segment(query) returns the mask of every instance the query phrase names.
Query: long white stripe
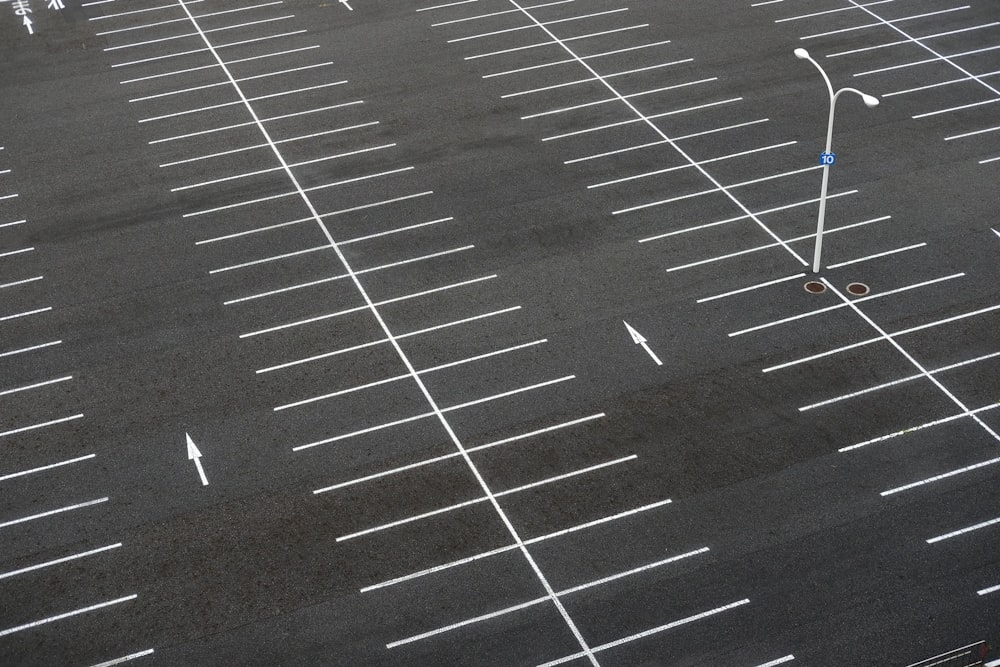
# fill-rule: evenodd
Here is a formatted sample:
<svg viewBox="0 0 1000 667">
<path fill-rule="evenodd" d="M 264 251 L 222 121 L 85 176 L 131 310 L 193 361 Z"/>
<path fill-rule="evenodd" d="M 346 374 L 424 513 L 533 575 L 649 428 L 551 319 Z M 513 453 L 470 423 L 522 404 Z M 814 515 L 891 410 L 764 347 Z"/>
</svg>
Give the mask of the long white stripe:
<svg viewBox="0 0 1000 667">
<path fill-rule="evenodd" d="M 97 454 L 90 454 L 71 459 L 26 470 L 7 474 L 0 476 L 0 482 L 5 480 L 36 473 L 55 468 L 95 458 Z"/>
<path fill-rule="evenodd" d="M 935 537 L 926 540 L 927 544 L 931 544 L 945 540 L 997 524 L 1000 524 L 1000 517 L 989 520 Z"/>
<path fill-rule="evenodd" d="M 118 658 L 93 665 L 92 667 L 112 667 L 136 659 L 150 655 L 154 653 L 154 649 L 149 649 L 137 652 Z"/>
<path fill-rule="evenodd" d="M 122 543 L 117 543 L 102 547 L 41 563 L 11 571 L 0 573 L 0 579 L 8 578 L 32 571 L 75 560 L 121 547 Z"/>
<path fill-rule="evenodd" d="M 938 481 L 979 469 L 993 464 L 1000 463 L 1000 457 L 967 466 L 962 468 L 944 473 L 885 491 L 879 493 L 883 497 L 904 491 Z"/>
<path fill-rule="evenodd" d="M 136 599 L 138 595 L 135 594 L 90 606 L 39 620 L 19 626 L 0 631 L 0 637 L 4 636 L 77 615 Z"/>
<path fill-rule="evenodd" d="M 61 513 L 91 506 L 109 501 L 108 497 L 101 498 L 48 511 L 15 519 L 0 523 L 0 528 L 3 528 L 31 521 Z"/>
</svg>

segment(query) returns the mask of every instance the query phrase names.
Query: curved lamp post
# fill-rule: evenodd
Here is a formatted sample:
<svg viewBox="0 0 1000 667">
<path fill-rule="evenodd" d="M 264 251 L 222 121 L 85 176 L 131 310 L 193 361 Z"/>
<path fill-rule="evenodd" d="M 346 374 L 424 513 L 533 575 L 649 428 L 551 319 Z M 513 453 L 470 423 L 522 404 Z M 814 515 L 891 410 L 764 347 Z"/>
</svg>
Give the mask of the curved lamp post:
<svg viewBox="0 0 1000 667">
<path fill-rule="evenodd" d="M 835 155 L 831 152 L 834 121 L 834 111 L 837 100 L 842 93 L 851 92 L 860 96 L 866 107 L 873 108 L 879 104 L 879 99 L 853 88 L 843 88 L 835 92 L 828 76 L 819 64 L 811 57 L 805 48 L 795 48 L 794 55 L 800 59 L 807 60 L 817 68 L 822 76 L 827 88 L 830 99 L 830 105 L 828 127 L 825 152 L 821 156 L 821 164 L 823 164 L 823 174 L 813 264 L 813 272 L 818 273 L 820 269 L 822 242 L 830 166 L 835 162 Z"/>
</svg>

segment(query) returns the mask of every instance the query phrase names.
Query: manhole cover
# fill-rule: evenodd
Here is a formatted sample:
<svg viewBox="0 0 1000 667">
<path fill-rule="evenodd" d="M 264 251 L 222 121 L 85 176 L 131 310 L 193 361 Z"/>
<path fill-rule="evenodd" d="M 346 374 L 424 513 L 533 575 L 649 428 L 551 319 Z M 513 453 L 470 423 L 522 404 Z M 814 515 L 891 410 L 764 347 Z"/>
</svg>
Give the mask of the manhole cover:
<svg viewBox="0 0 1000 667">
<path fill-rule="evenodd" d="M 822 293 L 826 291 L 826 287 L 824 283 L 816 281 L 810 281 L 804 284 L 805 290 L 813 294 L 818 294 Z"/>
<path fill-rule="evenodd" d="M 855 296 L 864 296 L 870 293 L 870 288 L 865 284 L 857 282 L 853 282 L 848 284 L 846 288 L 847 292 Z"/>
</svg>

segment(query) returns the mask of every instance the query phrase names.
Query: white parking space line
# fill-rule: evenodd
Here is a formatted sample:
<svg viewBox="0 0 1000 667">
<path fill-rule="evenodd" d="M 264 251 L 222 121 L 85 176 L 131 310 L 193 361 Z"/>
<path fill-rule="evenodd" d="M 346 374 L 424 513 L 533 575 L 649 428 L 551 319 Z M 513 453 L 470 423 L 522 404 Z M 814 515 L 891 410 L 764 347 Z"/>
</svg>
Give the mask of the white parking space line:
<svg viewBox="0 0 1000 667">
<path fill-rule="evenodd" d="M 988 527 L 995 525 L 1000 524 L 1000 517 L 992 519 L 941 535 L 926 540 L 927 544 L 932 544 Z"/>
<path fill-rule="evenodd" d="M 23 391 L 50 385 L 70 380 L 74 377 L 70 375 L 54 379 L 13 388 L 5 390 L 0 390 L 0 396 L 16 393 Z"/>
<path fill-rule="evenodd" d="M 0 476 L 0 482 L 7 480 L 48 470 L 96 458 L 96 454 L 90 454 L 59 462 L 13 473 L 10 473 Z"/>
<path fill-rule="evenodd" d="M 108 501 L 109 497 L 104 497 L 89 501 L 60 508 L 15 519 L 0 523 L 0 528 L 4 528 L 65 512 L 83 508 L 103 503 Z"/>
<path fill-rule="evenodd" d="M 86 557 L 121 547 L 122 543 L 116 543 L 98 548 L 30 566 L 11 571 L 0 573 L 0 580 L 22 574 Z"/>
<path fill-rule="evenodd" d="M 149 649 L 137 652 L 118 658 L 96 664 L 90 667 L 112 667 L 136 659 L 150 655 L 154 653 L 154 649 Z"/>
<path fill-rule="evenodd" d="M 734 337 L 803 319 L 816 315 L 848 307 L 847 303 L 841 302 L 833 305 L 782 318 L 762 324 L 728 333 L 728 337 Z M 957 273 L 882 292 L 878 292 L 864 297 L 856 298 L 849 303 L 859 303 L 884 297 L 947 281 L 964 277 L 966 273 Z"/>
<path fill-rule="evenodd" d="M 63 340 L 57 340 L 45 343 L 8 351 L 0 353 L 0 358 L 17 355 L 61 344 Z"/>
<path fill-rule="evenodd" d="M 141 119 L 137 122 L 142 123 L 151 122 L 199 113 L 226 107 L 243 104 L 242 100 L 237 100 L 172 113 L 158 116 Z M 341 85 L 348 83 L 345 79 L 341 81 L 331 82 L 308 87 L 279 92 L 252 98 L 248 101 L 257 101 L 297 94 L 299 93 Z"/>
<path fill-rule="evenodd" d="M 517 549 L 518 545 L 512 544 L 429 568 L 360 589 L 363 593 L 391 586 L 425 576 Z M 599 525 L 603 525 L 644 512 L 659 508 L 671 503 L 670 498 L 660 501 L 574 526 L 537 537 L 523 540 L 525 545 L 531 545 L 550 540 Z"/>
<path fill-rule="evenodd" d="M 561 60 L 548 62 L 542 64 L 530 66 L 484 75 L 482 78 L 491 78 L 551 67 L 563 64 L 576 63 L 576 59 L 570 58 Z M 583 60 L 588 60 L 638 50 L 654 47 L 671 43 L 671 40 L 664 40 L 658 42 L 648 43 L 636 46 L 617 49 L 582 57 Z"/>
<path fill-rule="evenodd" d="M 185 22 L 189 19 L 183 18 L 177 18 L 145 24 L 98 32 L 95 34 L 100 36 L 151 28 L 169 24 Z M 195 18 L 204 18 L 238 12 L 246 11 L 274 5 L 283 4 L 282 0 L 271 2 L 232 9 L 214 12 L 199 15 Z"/>
<path fill-rule="evenodd" d="M 15 193 L 11 194 L 0 196 L 0 200 L 4 200 L 11 199 L 19 197 L 19 194 Z"/>
<path fill-rule="evenodd" d="M 872 445 L 935 426 L 956 421 L 967 417 L 971 417 L 983 426 L 977 415 L 1000 407 L 1000 402 L 971 410 L 963 408 L 963 412 L 927 422 L 919 425 L 873 438 L 856 444 L 840 448 L 838 451 L 842 453 Z M 989 427 L 984 425 L 984 428 L 998 440 L 1000 439 Z"/>
<path fill-rule="evenodd" d="M 590 77 L 571 81 L 501 95 L 501 99 L 505 99 L 538 93 L 592 82 L 601 80 L 596 77 Z M 686 59 L 658 64 L 604 75 L 605 79 L 615 78 L 641 72 L 654 70 L 685 63 L 693 62 L 693 58 Z M 717 80 L 716 77 L 711 80 Z"/>
<path fill-rule="evenodd" d="M 46 312 L 51 311 L 53 307 L 46 307 L 44 308 L 36 309 L 32 310 L 5 316 L 0 317 L 0 322 L 10 320 L 16 319 Z"/>
<path fill-rule="evenodd" d="M 138 47 L 181 39 L 185 39 L 193 37 L 198 37 L 200 33 L 194 32 L 148 40 L 103 48 L 105 52 Z M 237 29 L 250 26 L 295 18 L 295 15 L 287 15 L 276 17 L 215 28 L 204 32 L 219 32 Z"/>
<path fill-rule="evenodd" d="M 211 270 L 208 272 L 211 276 L 215 274 L 282 260 L 289 258 L 326 250 L 330 250 L 330 246 L 326 244 L 316 247 L 285 253 L 256 260 L 247 261 L 239 264 Z"/>
<path fill-rule="evenodd" d="M 945 141 L 947 141 L 975 136 L 986 133 L 1000 131 L 1000 126 L 992 127 L 951 136 L 945 137 Z"/>
<path fill-rule="evenodd" d="M 199 48 L 192 50 L 172 53 L 158 56 L 120 63 L 112 64 L 112 68 L 126 67 L 178 57 L 200 53 L 211 52 L 210 48 Z M 309 31 L 304 30 L 299 30 L 229 43 L 212 47 L 216 49 L 228 48 L 303 34 Z"/>
<path fill-rule="evenodd" d="M 367 309 L 369 306 L 358 306 L 331 313 L 313 317 L 239 335 L 241 339 L 260 335 L 329 319 Z M 376 302 L 372 305 L 380 306 L 411 299 L 430 294 L 466 286 L 497 278 L 497 274 L 490 275 L 450 284 Z"/>
<path fill-rule="evenodd" d="M 0 224 L 0 228 L 15 226 L 26 224 L 27 220 L 21 219 L 23 220 L 19 220 L 6 223 Z"/>
<path fill-rule="evenodd" d="M 986 467 L 1000 462 L 1000 457 L 984 461 L 918 481 L 884 491 L 879 494 L 883 497 L 905 491 L 959 475 Z"/>
<path fill-rule="evenodd" d="M 982 596 L 987 595 L 994 592 L 1000 591 L 1000 584 L 993 586 L 983 589 L 977 591 L 978 596 Z"/>
<path fill-rule="evenodd" d="M 696 621 L 730 610 L 749 603 L 750 599 L 744 599 L 659 626 L 613 641 L 591 648 L 594 653 L 601 652 L 681 626 Z M 577 660 L 586 654 L 579 652 L 540 665 L 537 667 L 552 667 Z"/>
<path fill-rule="evenodd" d="M 969 9 L 969 5 L 957 7 L 905 17 L 888 20 L 882 19 L 873 14 L 870 10 L 866 10 L 864 5 L 860 5 L 850 0 L 855 7 L 864 10 L 881 20 L 876 23 L 865 24 L 857 26 L 800 37 L 800 40 L 805 40 L 864 29 L 876 27 L 880 27 L 884 25 L 893 25 L 897 23 L 912 20 Z"/>
<path fill-rule="evenodd" d="M 300 359 L 261 369 L 256 370 L 255 373 L 260 374 L 270 372 L 343 354 L 378 345 L 389 343 L 388 338 L 381 338 L 375 340 L 349 347 Z M 396 340 L 404 339 L 447 328 L 520 310 L 522 306 L 515 306 L 461 319 L 402 334 L 395 335 Z"/>
<path fill-rule="evenodd" d="M 561 42 L 555 40 L 523 46 L 505 49 L 497 51 L 465 57 L 464 60 L 470 60 L 477 59 L 510 53 L 547 46 L 556 45 Z M 567 38 L 560 41 L 565 42 L 577 41 L 605 35 L 612 34 L 649 27 L 649 23 L 636 25 L 603 31 Z"/>
<path fill-rule="evenodd" d="M 688 107 L 646 116 L 639 118 L 631 119 L 575 131 L 543 138 L 542 141 L 552 141 L 597 132 L 608 129 L 646 122 L 650 125 L 649 121 L 669 116 L 696 111 L 707 108 L 715 107 L 742 101 L 743 97 L 736 97 L 699 105 L 692 107 Z M 669 139 L 664 140 L 669 144 Z"/>
<path fill-rule="evenodd" d="M 386 647 L 390 649 L 452 631 L 456 629 L 505 615 L 548 601 L 549 597 L 541 597 L 502 609 L 428 631 L 396 641 L 388 643 Z M 576 587 L 556 592 L 556 596 L 560 597 L 608 583 L 612 581 L 643 572 L 663 565 L 706 552 L 708 548 L 701 549 L 651 563 L 628 571 L 586 583 Z"/>
<path fill-rule="evenodd" d="M 794 655 L 790 654 L 783 657 L 761 664 L 756 667 L 775 667 L 779 665 L 794 661 Z"/>
<path fill-rule="evenodd" d="M 21 254 L 29 252 L 33 252 L 35 249 L 34 247 L 29 247 L 11 251 L 0 252 L 0 258 Z M 18 196 L 16 195 L 11 195 L 5 198 L 10 198 L 12 196 Z M 0 197 L 0 199 L 4 199 L 5 197 Z"/>
<path fill-rule="evenodd" d="M 351 238 L 340 242 L 340 245 L 345 245 L 396 234 L 446 222 L 455 221 L 454 217 L 449 216 L 425 222 L 408 225 L 383 231 Z"/>
<path fill-rule="evenodd" d="M 126 16 L 157 11 L 173 9 L 179 8 L 177 4 L 167 4 L 148 8 L 121 12 L 94 17 L 89 18 L 90 21 L 95 21 L 111 19 Z M 187 4 L 197 4 L 204 0 L 185 0 Z"/>
<path fill-rule="evenodd" d="M 222 87 L 231 85 L 229 81 L 221 81 L 214 83 L 201 85 L 134 98 L 127 100 L 131 103 L 163 98 L 207 89 L 215 87 Z M 237 81 L 244 81 L 265 78 L 332 65 L 332 62 L 326 62 L 316 64 L 261 74 L 242 78 Z"/>
<path fill-rule="evenodd" d="M 93 605 L 72 611 L 64 613 L 0 631 L 0 637 L 8 635 L 81 614 L 136 599 L 137 595 L 133 594 L 128 596 Z"/>
<path fill-rule="evenodd" d="M 465 41 L 525 30 L 536 28 L 540 25 L 550 25 L 579 20 L 628 11 L 626 7 L 583 15 L 553 20 L 538 25 L 534 24 L 499 30 L 447 40 L 447 43 L 453 43 Z"/>
<path fill-rule="evenodd" d="M 429 11 L 461 5 L 467 4 L 471 4 L 480 1 L 478 0 L 460 0 L 458 1 L 415 10 L 418 12 Z"/>
<path fill-rule="evenodd" d="M 0 438 L 34 430 L 71 421 L 82 418 L 84 414 L 78 414 L 71 416 L 48 421 L 41 423 L 0 432 Z"/>
<path fill-rule="evenodd" d="M 527 120 L 595 106 L 617 102 L 623 99 L 631 99 L 645 96 L 661 92 L 717 81 L 717 77 L 713 77 L 705 79 L 687 82 L 663 87 L 600 100 L 583 103 L 569 107 L 555 109 L 523 116 L 522 115 L 521 120 Z"/>
<path fill-rule="evenodd" d="M 703 165 L 735 158 L 793 145 L 799 143 L 796 141 L 789 141 L 783 143 L 752 149 L 686 164 L 676 166 L 612 180 L 594 184 L 588 185 L 588 189 L 591 189 L 613 185 L 680 170 L 691 168 L 697 165 Z"/>
<path fill-rule="evenodd" d="M 31 278 L 0 284 L 0 289 L 3 289 L 21 285 L 41 280 L 45 277 L 41 276 L 37 276 Z"/>
<path fill-rule="evenodd" d="M 1000 103 L 1000 97 L 991 99 L 933 111 L 919 114 L 911 116 L 914 119 L 919 119 L 967 109 L 992 104 Z"/>
<path fill-rule="evenodd" d="M 995 157 L 982 160 L 979 161 L 979 164 L 985 164 L 1000 161 L 1000 156 Z"/>
<path fill-rule="evenodd" d="M 977 30 L 994 27 L 1000 25 L 1000 21 L 991 23 L 980 25 L 919 37 L 905 39 L 883 44 L 833 53 L 826 55 L 827 58 L 837 57 L 902 45 L 911 43 L 911 39 L 918 41 L 931 39 Z"/>
<path fill-rule="evenodd" d="M 774 23 L 781 23 L 793 21 L 841 12 L 853 10 L 859 7 L 843 7 L 835 9 L 815 12 L 775 20 Z M 878 0 L 868 3 L 864 6 L 868 6 L 892 2 L 895 0 Z"/>
<path fill-rule="evenodd" d="M 335 538 L 338 543 L 389 529 L 453 511 L 459 509 L 486 502 L 491 499 L 485 495 L 427 512 L 341 536 Z M 637 455 L 631 455 L 540 480 L 527 484 L 502 491 L 494 492 L 492 497 L 499 498 L 585 474 L 637 459 Z M 542 600 L 550 599 L 547 597 Z"/>
<path fill-rule="evenodd" d="M 462 18 L 445 21 L 431 24 L 431 27 L 437 27 L 487 18 L 519 12 L 517 9 L 499 11 Z M 555 1 L 528 7 L 525 9 L 535 9 L 574 2 L 576 0 L 557 0 Z"/>
<path fill-rule="evenodd" d="M 821 407 L 883 389 L 888 388 L 923 378 L 923 374 L 916 374 L 883 383 L 861 390 L 845 394 L 829 399 L 798 408 L 800 412 Z M 1000 356 L 1000 352 L 995 352 L 927 371 L 933 375 L 970 365 Z"/>
<path fill-rule="evenodd" d="M 668 140 L 665 139 L 607 152 L 587 156 L 564 161 L 564 164 L 570 164 L 602 158 L 642 149 L 658 145 L 669 144 Z M 765 118 L 747 122 L 681 136 L 673 137 L 673 141 L 678 141 L 686 139 L 744 127 L 770 121 Z"/>
<path fill-rule="evenodd" d="M 769 286 L 786 282 L 793 280 L 804 278 L 806 276 L 805 272 L 796 274 L 760 283 L 750 286 L 733 290 L 712 296 L 699 299 L 695 303 L 703 303 L 732 296 L 738 294 L 749 292 Z"/>
<path fill-rule="evenodd" d="M 161 164 L 158 166 L 163 168 L 200 161 L 217 157 L 266 148 L 269 146 L 265 143 L 204 155 Z M 277 145 L 311 139 L 344 131 L 343 128 L 338 128 L 290 138 L 273 142 Z M 368 126 L 378 124 L 378 120 L 374 122 L 363 124 Z"/>
<path fill-rule="evenodd" d="M 924 64 L 939 62 L 940 58 L 934 57 L 917 61 L 869 70 L 857 73 L 852 76 L 856 77 L 865 76 L 878 73 L 908 68 Z M 1000 49 L 1000 45 L 971 50 L 953 54 L 946 57 L 950 59 L 983 53 Z M 980 74 L 979 79 L 989 75 L 987 74 Z M 963 80 L 975 80 L 971 77 L 967 77 Z"/>
<path fill-rule="evenodd" d="M 144 81 L 197 71 L 218 68 L 218 64 L 207 65 L 165 72 L 121 81 L 120 84 L 126 84 Z M 275 57 L 321 48 L 317 45 L 309 46 L 264 54 L 229 61 L 229 64 L 233 64 Z"/>
<path fill-rule="evenodd" d="M 455 452 L 426 459 L 409 464 L 356 478 L 343 482 L 320 488 L 313 491 L 313 495 L 329 492 L 405 472 L 459 457 L 461 453 Z M 603 412 L 598 414 L 580 418 L 520 435 L 468 448 L 469 453 L 483 450 L 528 439 L 534 436 L 589 422 L 606 416 Z M 508 549 L 515 549 L 517 545 L 510 545 Z"/>
<path fill-rule="evenodd" d="M 870 255 L 855 259 L 828 265 L 826 269 L 833 269 L 842 267 L 896 254 L 927 246 L 927 243 L 923 242 L 887 251 Z"/>
</svg>

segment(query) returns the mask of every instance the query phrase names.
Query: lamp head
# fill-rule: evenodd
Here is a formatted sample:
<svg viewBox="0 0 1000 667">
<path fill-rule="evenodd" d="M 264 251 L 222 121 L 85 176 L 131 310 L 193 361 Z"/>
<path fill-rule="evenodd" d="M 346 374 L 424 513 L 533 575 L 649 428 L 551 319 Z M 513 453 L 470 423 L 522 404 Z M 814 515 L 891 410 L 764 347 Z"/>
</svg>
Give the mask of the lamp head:
<svg viewBox="0 0 1000 667">
<path fill-rule="evenodd" d="M 808 51 L 804 48 L 796 48 L 793 52 L 796 57 L 800 59 L 808 59 L 809 55 Z"/>
<path fill-rule="evenodd" d="M 875 97 L 871 95 L 867 94 L 862 94 L 862 99 L 865 105 L 869 108 L 873 108 L 879 105 L 879 100 Z"/>
</svg>

